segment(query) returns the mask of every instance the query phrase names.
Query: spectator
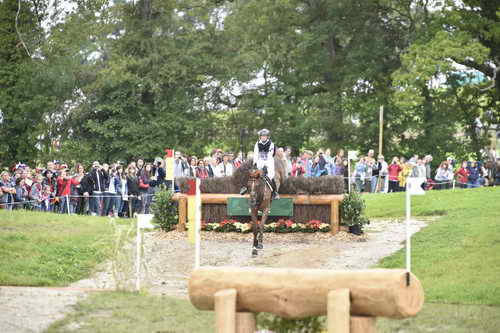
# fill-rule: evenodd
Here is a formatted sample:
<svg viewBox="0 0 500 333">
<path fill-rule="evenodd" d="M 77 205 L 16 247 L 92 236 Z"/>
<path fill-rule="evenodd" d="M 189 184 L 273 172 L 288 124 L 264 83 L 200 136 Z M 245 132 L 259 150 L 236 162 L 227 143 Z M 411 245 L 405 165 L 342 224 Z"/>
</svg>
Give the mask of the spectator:
<svg viewBox="0 0 500 333">
<path fill-rule="evenodd" d="M 467 188 L 468 178 L 470 173 L 468 168 L 467 167 L 467 161 L 463 161 L 460 168 L 456 171 L 455 175 L 457 176 L 458 187 L 461 188 Z"/>
<path fill-rule="evenodd" d="M 435 181 L 436 179 L 436 189 L 446 189 L 449 181 L 449 174 L 450 170 L 447 162 L 445 161 L 444 160 L 436 171 Z"/>
<path fill-rule="evenodd" d="M 468 183 L 467 188 L 474 188 L 479 187 L 480 175 L 480 170 L 476 162 L 472 161 L 469 165 L 468 168 L 469 172 Z"/>
<path fill-rule="evenodd" d="M 303 164 L 303 160 L 296 157 L 292 163 L 292 168 L 291 175 L 294 176 L 304 176 L 306 172 L 305 167 Z"/>
<path fill-rule="evenodd" d="M 119 195 L 117 208 L 118 216 L 123 217 L 123 216 L 125 212 L 124 211 L 125 201 L 128 200 L 127 174 L 123 169 L 124 168 L 120 165 L 118 166 L 117 167 L 117 178 L 118 178 L 120 182 L 118 187 L 117 188 L 117 194 Z"/>
<path fill-rule="evenodd" d="M 53 210 L 53 205 L 51 197 L 52 197 L 52 191 L 50 185 L 44 185 L 43 188 L 42 197 L 41 195 L 42 203 L 42 210 L 46 212 L 52 212 Z"/>
<path fill-rule="evenodd" d="M 116 167 L 113 166 L 109 171 L 108 176 L 109 180 L 108 180 L 106 189 L 104 193 L 103 215 L 108 216 L 113 216 L 118 217 L 119 199 L 118 189 L 121 185 L 120 179 L 117 175 Z"/>
<path fill-rule="evenodd" d="M 355 182 L 357 191 L 359 192 L 363 192 L 365 183 L 367 168 L 366 160 L 364 156 L 361 156 L 359 160 L 356 164 L 354 174 Z"/>
<path fill-rule="evenodd" d="M 188 158 L 188 162 L 189 168 L 187 169 L 186 176 L 189 177 L 195 177 L 196 175 L 197 157 L 195 156 L 193 156 Z"/>
<path fill-rule="evenodd" d="M 23 209 L 27 208 L 25 203 L 28 199 L 28 193 L 25 187 L 25 182 L 24 178 L 20 177 L 22 178 L 17 178 L 15 182 L 15 192 L 14 209 Z"/>
<path fill-rule="evenodd" d="M 42 186 L 43 180 L 43 176 L 41 175 L 37 175 L 34 182 L 31 187 L 30 196 L 33 201 L 33 206 L 35 210 L 42 211 L 43 198 L 43 184 Z"/>
<path fill-rule="evenodd" d="M 165 176 L 166 178 L 166 172 L 164 166 L 164 162 L 162 158 L 158 157 L 156 157 L 154 162 L 153 169 L 153 179 L 154 183 L 153 185 L 155 194 L 161 185 L 166 183 Z M 167 183 L 167 188 L 171 188 L 171 184 L 170 181 L 168 185 Z"/>
<path fill-rule="evenodd" d="M 205 179 L 209 177 L 209 174 L 207 169 L 203 160 L 199 160 L 196 169 L 196 177 L 201 179 Z"/>
<path fill-rule="evenodd" d="M 144 160 L 142 159 L 138 159 L 136 164 L 137 172 L 137 176 L 141 176 L 140 175 L 144 167 Z"/>
<path fill-rule="evenodd" d="M 57 179 L 58 189 L 57 196 L 60 197 L 60 212 L 64 214 L 65 213 L 73 213 L 71 210 L 71 205 L 69 200 L 69 196 L 71 193 L 71 186 L 79 184 L 79 181 L 78 181 L 67 174 L 67 169 L 60 169 L 60 175 Z"/>
<path fill-rule="evenodd" d="M 94 216 L 103 214 L 103 201 L 102 203 L 103 196 L 106 186 L 106 180 L 107 176 L 102 169 L 99 161 L 94 161 L 92 165 L 92 169 L 90 172 L 90 177 L 92 178 L 93 190 L 92 196 L 90 197 L 89 206 L 92 215 Z"/>
<path fill-rule="evenodd" d="M 388 192 L 399 192 L 399 175 L 402 170 L 398 157 L 393 157 L 391 164 L 388 166 L 389 184 Z"/>
<path fill-rule="evenodd" d="M 317 177 L 324 176 L 328 174 L 327 168 L 326 167 L 327 163 L 323 155 L 323 152 L 318 152 L 318 154 L 315 159 L 312 168 L 312 175 L 313 177 Z"/>
<path fill-rule="evenodd" d="M 291 176 L 292 174 L 292 155 L 291 157 L 292 152 L 290 147 L 286 147 L 284 156 L 286 163 L 286 174 L 287 176 Z"/>
<path fill-rule="evenodd" d="M 216 173 L 219 177 L 232 176 L 233 172 L 233 166 L 230 162 L 229 164 L 229 156 L 227 153 L 223 155 L 223 158 L 222 163 L 219 164 L 217 173 Z"/>
<path fill-rule="evenodd" d="M 139 179 L 137 176 L 137 169 L 133 166 L 129 166 L 127 170 L 127 187 L 128 191 L 127 204 L 125 209 L 127 209 L 127 214 L 130 218 L 136 213 L 140 211 L 140 202 L 138 198 L 140 194 L 139 189 Z"/>
<path fill-rule="evenodd" d="M 141 209 L 141 214 L 149 214 L 149 207 L 151 203 L 152 199 L 152 190 L 150 184 L 152 180 L 152 165 L 148 162 L 144 167 L 139 178 L 139 189 L 141 204 L 142 202 Z"/>
</svg>

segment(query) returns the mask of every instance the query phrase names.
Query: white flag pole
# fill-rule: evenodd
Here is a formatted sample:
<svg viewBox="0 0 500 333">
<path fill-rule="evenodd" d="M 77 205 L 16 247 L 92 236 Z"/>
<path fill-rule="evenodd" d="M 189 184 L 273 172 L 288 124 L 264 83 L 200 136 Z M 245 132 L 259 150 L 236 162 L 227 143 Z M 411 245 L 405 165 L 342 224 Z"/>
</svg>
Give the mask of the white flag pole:
<svg viewBox="0 0 500 333">
<path fill-rule="evenodd" d="M 137 243 L 136 252 L 136 290 L 140 292 L 140 279 L 141 249 L 141 229 L 139 225 L 139 220 L 137 217 L 136 223 L 137 221 L 137 226 L 136 245 Z"/>
<path fill-rule="evenodd" d="M 348 156 L 348 191 L 349 195 L 351 191 L 351 179 L 350 162 L 350 156 Z"/>
<path fill-rule="evenodd" d="M 411 197 L 410 193 L 411 187 L 410 183 L 407 179 L 406 188 L 406 266 L 407 276 L 406 278 L 407 286 L 409 286 L 409 281 L 411 269 L 411 239 L 410 228 L 411 206 Z"/>
<path fill-rule="evenodd" d="M 196 186 L 195 205 L 196 209 L 195 214 L 195 226 L 194 224 L 195 230 L 195 269 L 199 268 L 200 264 L 200 258 L 201 236 L 200 232 L 201 226 L 201 203 L 200 182 L 200 178 L 196 178 Z"/>
</svg>

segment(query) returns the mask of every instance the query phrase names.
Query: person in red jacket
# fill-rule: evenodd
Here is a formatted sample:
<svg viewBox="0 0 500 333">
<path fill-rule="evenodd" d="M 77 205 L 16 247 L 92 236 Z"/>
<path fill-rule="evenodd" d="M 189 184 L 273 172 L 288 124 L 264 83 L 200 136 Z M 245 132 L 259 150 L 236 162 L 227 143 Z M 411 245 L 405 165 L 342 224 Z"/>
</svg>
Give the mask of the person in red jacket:
<svg viewBox="0 0 500 333">
<path fill-rule="evenodd" d="M 67 174 L 67 169 L 61 169 L 59 177 L 57 179 L 57 196 L 60 197 L 60 213 L 64 214 L 65 213 L 72 213 L 71 205 L 69 201 L 69 197 L 71 194 L 71 185 L 79 185 L 80 183 L 78 180 L 72 177 Z M 68 206 L 70 207 L 68 212 Z"/>
<path fill-rule="evenodd" d="M 467 167 L 467 161 L 463 161 L 460 168 L 455 172 L 455 174 L 457 177 L 458 184 L 459 188 L 465 188 L 467 187 L 468 179 L 470 172 L 468 168 Z"/>
<path fill-rule="evenodd" d="M 402 170 L 398 157 L 393 157 L 392 162 L 388 167 L 389 183 L 389 187 L 388 192 L 398 192 L 399 190 L 399 175 Z"/>
</svg>

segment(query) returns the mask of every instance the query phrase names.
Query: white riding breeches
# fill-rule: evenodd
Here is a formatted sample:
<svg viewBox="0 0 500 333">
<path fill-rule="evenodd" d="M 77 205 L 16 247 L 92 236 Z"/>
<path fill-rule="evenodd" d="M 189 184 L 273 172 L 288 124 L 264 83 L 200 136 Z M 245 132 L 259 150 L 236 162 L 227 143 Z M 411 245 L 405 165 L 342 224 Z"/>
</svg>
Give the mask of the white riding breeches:
<svg viewBox="0 0 500 333">
<path fill-rule="evenodd" d="M 267 175 L 269 178 L 269 179 L 273 180 L 275 175 L 275 168 L 274 159 L 269 159 L 271 160 L 257 160 L 257 168 L 261 170 L 262 170 L 265 165 L 267 168 Z"/>
</svg>

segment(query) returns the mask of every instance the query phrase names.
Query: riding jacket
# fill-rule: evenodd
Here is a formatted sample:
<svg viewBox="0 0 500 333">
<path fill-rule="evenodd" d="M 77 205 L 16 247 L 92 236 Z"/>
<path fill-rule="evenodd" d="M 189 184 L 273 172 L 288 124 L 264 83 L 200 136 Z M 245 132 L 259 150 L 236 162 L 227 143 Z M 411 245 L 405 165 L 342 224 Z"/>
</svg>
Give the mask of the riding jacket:
<svg viewBox="0 0 500 333">
<path fill-rule="evenodd" d="M 254 147 L 254 163 L 256 163 L 258 169 L 263 169 L 265 165 L 267 169 L 267 175 L 270 179 L 274 179 L 275 173 L 274 154 L 275 156 L 275 146 L 269 138 L 266 142 L 258 141 Z"/>
</svg>

